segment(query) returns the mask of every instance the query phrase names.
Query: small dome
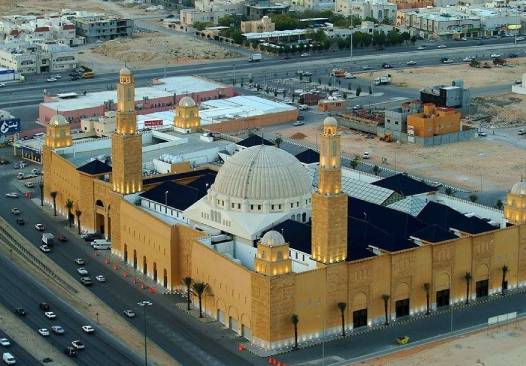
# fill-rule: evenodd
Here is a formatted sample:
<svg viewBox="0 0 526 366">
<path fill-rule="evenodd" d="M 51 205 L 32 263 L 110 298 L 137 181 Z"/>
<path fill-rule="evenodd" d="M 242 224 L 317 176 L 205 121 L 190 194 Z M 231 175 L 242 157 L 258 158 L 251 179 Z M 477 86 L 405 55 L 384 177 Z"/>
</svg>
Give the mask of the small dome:
<svg viewBox="0 0 526 366">
<path fill-rule="evenodd" d="M 525 182 L 521 180 L 521 181 L 514 184 L 511 190 L 511 193 L 517 195 L 526 195 L 526 182 Z"/>
<path fill-rule="evenodd" d="M 192 107 L 196 106 L 196 104 L 194 100 L 190 97 L 188 96 L 184 96 L 179 102 L 179 106 L 184 107 Z"/>
<path fill-rule="evenodd" d="M 279 246 L 287 244 L 286 243 L 284 238 L 279 232 L 275 231 L 268 231 L 268 232 L 264 234 L 260 241 L 261 241 L 261 244 L 271 247 Z"/>
<path fill-rule="evenodd" d="M 119 74 L 122 76 L 127 76 L 131 75 L 131 71 L 126 67 L 124 67 L 120 70 Z"/>
<path fill-rule="evenodd" d="M 258 145 L 243 150 L 235 154 L 226 161 L 219 171 L 212 187 L 213 192 L 232 198 L 251 201 L 290 200 L 297 201 L 307 195 L 311 195 L 311 180 L 306 169 L 296 157 L 281 149 L 272 146 Z"/>
<path fill-rule="evenodd" d="M 63 116 L 59 114 L 54 114 L 56 115 L 52 116 L 49 122 L 49 125 L 56 126 L 62 126 L 69 125 L 69 123 L 64 116 Z"/>
<path fill-rule="evenodd" d="M 337 126 L 338 124 L 337 120 L 333 117 L 329 117 L 331 116 L 327 117 L 326 117 L 323 122 L 324 126 Z"/>
</svg>

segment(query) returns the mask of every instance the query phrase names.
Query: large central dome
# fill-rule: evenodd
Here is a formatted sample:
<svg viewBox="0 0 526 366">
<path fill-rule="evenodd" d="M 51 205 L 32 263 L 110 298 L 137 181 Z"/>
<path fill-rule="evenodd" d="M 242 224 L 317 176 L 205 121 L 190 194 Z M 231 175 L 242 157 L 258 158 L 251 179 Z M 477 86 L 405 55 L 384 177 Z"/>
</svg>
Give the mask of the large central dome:
<svg viewBox="0 0 526 366">
<path fill-rule="evenodd" d="M 214 193 L 232 199 L 265 201 L 284 200 L 295 198 L 311 194 L 311 181 L 306 169 L 297 158 L 281 149 L 271 146 L 262 145 L 251 147 L 241 151 L 229 158 L 220 170 L 211 189 Z"/>
</svg>

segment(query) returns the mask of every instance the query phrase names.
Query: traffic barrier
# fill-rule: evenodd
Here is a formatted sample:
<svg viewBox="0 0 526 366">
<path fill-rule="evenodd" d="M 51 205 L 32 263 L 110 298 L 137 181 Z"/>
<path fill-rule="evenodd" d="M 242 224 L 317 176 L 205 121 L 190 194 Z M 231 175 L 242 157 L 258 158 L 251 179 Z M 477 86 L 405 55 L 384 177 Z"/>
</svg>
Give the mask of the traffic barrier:
<svg viewBox="0 0 526 366">
<path fill-rule="evenodd" d="M 152 294 L 156 293 L 156 289 L 153 287 L 151 287 L 148 289 L 149 293 L 153 293 Z"/>
</svg>

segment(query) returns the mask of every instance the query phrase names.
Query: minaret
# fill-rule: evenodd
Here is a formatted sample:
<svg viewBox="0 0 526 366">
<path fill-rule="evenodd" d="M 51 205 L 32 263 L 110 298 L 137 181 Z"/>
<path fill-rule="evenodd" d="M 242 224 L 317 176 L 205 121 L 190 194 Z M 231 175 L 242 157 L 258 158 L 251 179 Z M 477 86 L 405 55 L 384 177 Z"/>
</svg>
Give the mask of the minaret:
<svg viewBox="0 0 526 366">
<path fill-rule="evenodd" d="M 176 112 L 174 120 L 174 127 L 178 130 L 185 133 L 194 132 L 198 130 L 200 126 L 199 108 L 193 99 L 188 96 L 184 96 L 180 101 L 176 108 Z"/>
<path fill-rule="evenodd" d="M 341 147 L 340 136 L 337 132 L 337 120 L 332 117 L 327 117 L 323 124 L 323 132 L 320 137 L 320 158 L 318 190 L 312 194 L 312 259 L 322 264 L 327 264 L 345 261 L 347 256 L 347 237 L 348 197 L 341 189 Z"/>
<path fill-rule="evenodd" d="M 272 276 L 290 273 L 292 270 L 292 263 L 289 254 L 289 246 L 281 234 L 275 231 L 268 231 L 262 238 L 258 244 L 255 262 L 255 266 L 256 272 L 264 274 L 268 276 Z"/>
<path fill-rule="evenodd" d="M 46 146 L 52 149 L 59 148 L 68 147 L 72 145 L 72 139 L 69 122 L 65 118 L 65 117 L 59 114 L 55 114 L 50 120 L 46 128 L 45 145 Z"/>
<path fill-rule="evenodd" d="M 120 70 L 119 82 L 117 85 L 117 95 L 116 130 L 112 136 L 112 186 L 114 191 L 124 194 L 131 194 L 142 190 L 142 138 L 137 132 L 136 116 L 135 109 L 135 86 L 133 76 L 129 69 L 125 68 Z"/>
</svg>

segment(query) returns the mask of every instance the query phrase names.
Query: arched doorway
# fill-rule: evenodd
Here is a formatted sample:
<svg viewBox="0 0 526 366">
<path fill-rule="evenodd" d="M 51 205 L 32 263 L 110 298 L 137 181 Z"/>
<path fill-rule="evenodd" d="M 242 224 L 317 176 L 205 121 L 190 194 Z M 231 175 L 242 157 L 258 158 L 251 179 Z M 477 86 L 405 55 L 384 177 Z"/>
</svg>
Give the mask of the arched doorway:
<svg viewBox="0 0 526 366">
<path fill-rule="evenodd" d="M 111 205 L 109 205 L 107 211 L 107 235 L 108 240 L 111 240 L 111 212 L 110 214 Z"/>
<path fill-rule="evenodd" d="M 143 274 L 146 275 L 147 275 L 147 263 L 146 258 L 147 257 L 143 256 Z"/>
<path fill-rule="evenodd" d="M 137 255 L 136 250 L 134 250 L 133 255 L 133 266 L 136 271 L 137 268 Z"/>
<path fill-rule="evenodd" d="M 153 278 L 156 283 L 157 281 L 157 269 L 155 261 L 153 264 Z"/>
<path fill-rule="evenodd" d="M 128 257 L 127 244 L 124 244 L 124 262 L 128 263 L 126 262 L 128 262 Z"/>
<path fill-rule="evenodd" d="M 163 271 L 163 285 L 166 289 L 167 287 L 167 272 L 165 268 Z"/>
<path fill-rule="evenodd" d="M 96 204 L 95 211 L 96 215 L 95 216 L 95 228 L 97 232 L 104 235 L 106 231 L 105 224 L 105 211 L 103 202 L 100 199 L 96 201 L 95 206 Z"/>
</svg>

